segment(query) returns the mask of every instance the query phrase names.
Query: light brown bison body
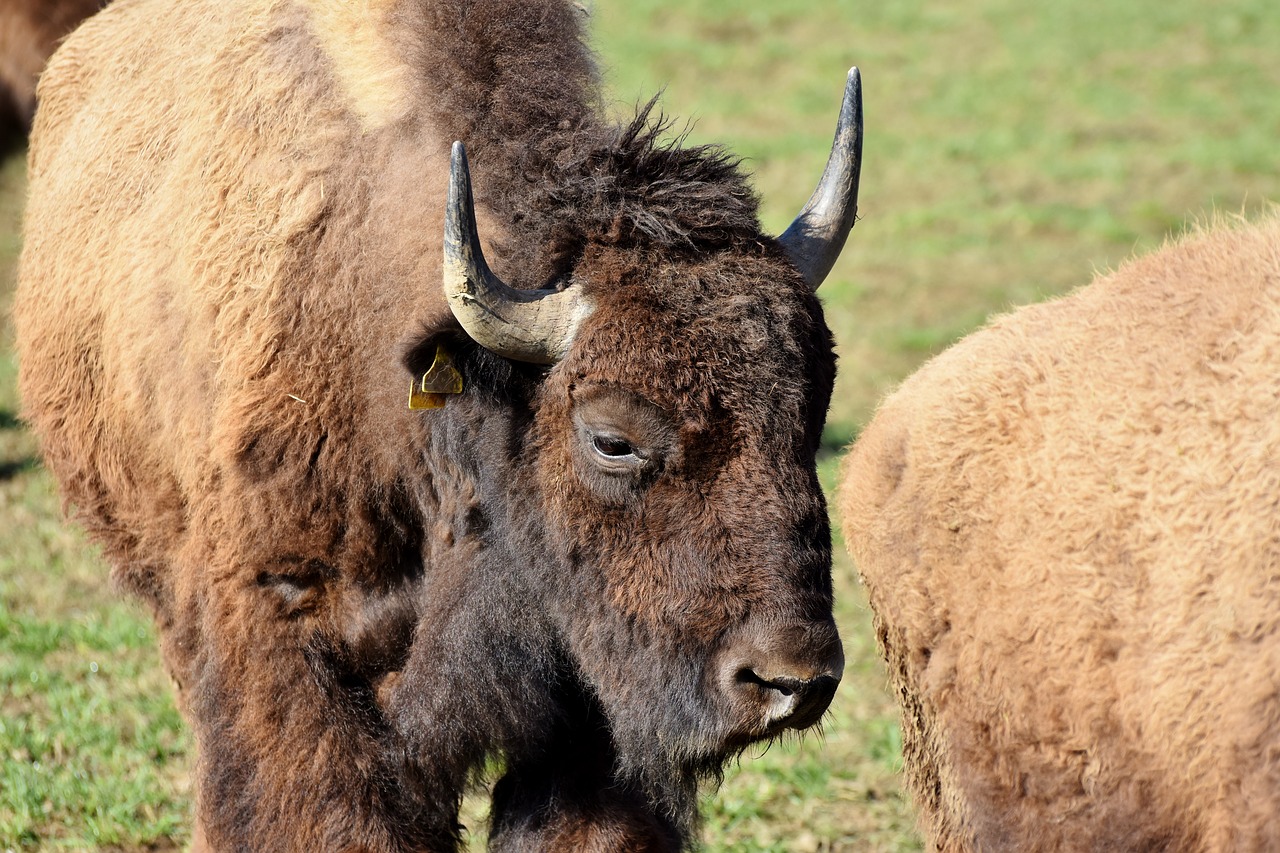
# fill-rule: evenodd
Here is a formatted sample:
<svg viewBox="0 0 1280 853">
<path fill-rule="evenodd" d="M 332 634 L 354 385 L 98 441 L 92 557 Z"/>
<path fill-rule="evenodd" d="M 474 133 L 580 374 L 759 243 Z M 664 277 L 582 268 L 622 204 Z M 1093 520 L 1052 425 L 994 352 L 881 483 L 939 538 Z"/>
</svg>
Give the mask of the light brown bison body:
<svg viewBox="0 0 1280 853">
<path fill-rule="evenodd" d="M 1204 232 L 1135 261 L 1069 297 L 1002 317 L 926 365 L 885 402 L 845 463 L 840 506 L 847 540 L 867 586 L 893 683 L 901 700 L 906 769 L 932 848 L 944 850 L 1263 850 L 1280 841 L 1280 367 L 1280 219 L 1258 225 Z"/>
<path fill-rule="evenodd" d="M 106 0 L 0 0 L 0 133 L 24 134 L 28 131 L 35 108 L 35 94 L 37 79 L 46 61 L 61 39 L 104 4 Z"/>
<path fill-rule="evenodd" d="M 154 608 L 167 664 L 196 734 L 200 843 L 224 850 L 453 850 L 462 788 L 493 757 L 505 767 L 494 793 L 492 844 L 502 848 L 664 849 L 687 844 L 695 826 L 695 784 L 746 744 L 816 722 L 840 678 L 841 653 L 831 614 L 829 533 L 813 463 L 835 367 L 814 287 L 829 268 L 853 219 L 857 164 L 837 155 L 815 201 L 779 241 L 760 234 L 755 199 L 733 161 L 717 149 L 670 146 L 645 113 L 624 128 L 605 123 L 575 8 L 557 1 L 120 0 L 79 30 L 54 57 L 44 77 L 30 157 L 30 198 L 16 307 L 24 407 L 62 489 L 113 565 L 115 579 Z M 443 396 L 444 408 L 411 412 L 405 400 L 440 354 Z M 465 140 L 477 177 L 474 222 L 466 160 L 451 141 Z M 849 101 L 840 140 L 859 140 Z"/>
</svg>

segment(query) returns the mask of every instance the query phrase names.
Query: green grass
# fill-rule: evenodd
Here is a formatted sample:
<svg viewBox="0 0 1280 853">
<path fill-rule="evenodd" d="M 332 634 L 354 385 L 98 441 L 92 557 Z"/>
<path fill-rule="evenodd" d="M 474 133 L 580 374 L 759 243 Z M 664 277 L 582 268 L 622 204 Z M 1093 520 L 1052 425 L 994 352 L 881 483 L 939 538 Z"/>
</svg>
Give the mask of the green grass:
<svg viewBox="0 0 1280 853">
<path fill-rule="evenodd" d="M 881 395 L 925 359 L 1007 307 L 1060 294 L 1214 211 L 1255 213 L 1280 196 L 1280 136 L 1280 21 L 1269 0 L 1140 0 L 1031 5 L 1002 0 L 947 5 L 911 0 L 880 4 L 827 0 L 632 0 L 626 4 L 595 2 L 597 49 L 620 114 L 663 87 L 666 113 L 694 120 L 693 142 L 720 141 L 749 159 L 769 229 L 781 231 L 808 196 L 825 160 L 845 69 L 858 63 L 865 78 L 867 133 L 860 222 L 822 294 L 842 358 L 826 445 L 837 449 L 855 437 Z M 36 461 L 35 443 L 18 422 L 11 326 L 0 322 L 0 849 L 156 850 L 188 843 L 190 739 L 173 706 L 146 614 L 110 592 L 105 567 L 77 530 L 61 522 L 52 485 Z M 839 618 L 849 665 L 823 734 L 747 754 L 705 803 L 707 850 L 918 850 L 900 780 L 900 742 L 862 593 L 846 556 L 836 561 Z M 10 302 L 23 186 L 21 158 L 0 163 L 0 310 Z M 835 458 L 823 460 L 824 484 L 834 483 Z M 467 809 L 472 825 L 483 816 L 478 797 Z"/>
<path fill-rule="evenodd" d="M 780 232 L 806 199 L 825 158 L 844 69 L 856 63 L 864 71 L 866 146 L 859 224 L 823 293 L 844 361 L 831 420 L 845 434 L 865 422 L 881 393 L 925 358 L 981 323 L 989 313 L 1061 292 L 1178 231 L 1187 219 L 1214 210 L 1254 213 L 1280 196 L 1275 140 L 1280 136 L 1279 18 L 1264 0 L 1146 0 L 1041 4 L 986 0 L 962 4 L 788 0 L 744 4 L 728 0 L 636 0 L 628 5 L 597 3 L 600 52 L 624 103 L 665 85 L 664 105 L 671 114 L 698 117 L 694 140 L 724 142 L 750 159 L 768 227 Z"/>
</svg>

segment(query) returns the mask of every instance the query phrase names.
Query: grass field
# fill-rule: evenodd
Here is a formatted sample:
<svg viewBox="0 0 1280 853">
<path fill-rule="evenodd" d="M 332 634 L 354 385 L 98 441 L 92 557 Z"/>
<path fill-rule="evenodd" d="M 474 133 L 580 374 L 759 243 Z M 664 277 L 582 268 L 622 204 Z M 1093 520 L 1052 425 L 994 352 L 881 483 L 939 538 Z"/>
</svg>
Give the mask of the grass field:
<svg viewBox="0 0 1280 853">
<path fill-rule="evenodd" d="M 855 436 L 882 394 L 923 360 L 1000 310 L 1062 292 L 1214 211 L 1254 215 L 1280 196 L 1280 19 L 1269 0 L 1140 0 L 1043 4 L 982 0 L 961 4 L 857 4 L 843 0 L 631 0 L 627 1 L 594 5 L 596 44 L 619 111 L 663 87 L 666 113 L 695 120 L 693 141 L 720 141 L 747 157 L 764 200 L 766 225 L 779 232 L 808 196 L 825 159 L 845 69 L 857 63 L 865 75 L 867 135 L 860 222 L 823 293 L 841 354 L 841 373 L 829 427 L 823 477 L 833 483 L 836 450 Z M 20 151 L 0 164 L 0 448 L 0 850 L 163 850 L 188 841 L 190 740 L 173 706 L 146 617 L 106 588 L 106 569 L 79 533 L 60 522 L 56 495 L 17 416 L 10 305 L 24 185 Z M 841 555 L 836 568 L 848 670 L 822 736 L 751 753 L 707 801 L 706 850 L 918 850 L 911 811 L 899 788 L 899 734 L 852 564 Z"/>
</svg>

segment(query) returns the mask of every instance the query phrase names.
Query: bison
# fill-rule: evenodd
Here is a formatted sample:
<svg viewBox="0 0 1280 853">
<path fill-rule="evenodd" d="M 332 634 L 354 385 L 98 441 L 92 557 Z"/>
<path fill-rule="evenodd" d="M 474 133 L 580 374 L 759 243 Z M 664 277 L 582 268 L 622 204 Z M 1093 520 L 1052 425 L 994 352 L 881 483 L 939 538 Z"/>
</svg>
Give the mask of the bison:
<svg viewBox="0 0 1280 853">
<path fill-rule="evenodd" d="M 880 641 L 901 706 L 906 770 L 931 850 L 1273 850 L 1280 836 L 1280 366 L 1280 217 L 1256 224 L 1208 229 L 1139 259 L 1066 298 L 1002 316 L 926 365 L 886 400 L 845 461 L 840 497 L 843 531 L 867 587 Z"/>
<path fill-rule="evenodd" d="M 860 78 L 851 71 L 831 159 L 808 205 L 778 240 L 761 233 L 756 199 L 737 161 L 718 147 L 687 147 L 649 105 L 621 125 L 607 119 L 578 11 L 568 0 L 119 0 L 75 33 L 49 62 L 30 149 L 30 196 L 15 308 L 24 410 L 64 496 L 110 561 L 115 582 L 151 606 L 180 704 L 196 732 L 196 846 L 256 850 L 452 850 L 460 843 L 459 798 L 471 777 L 495 770 L 490 841 L 498 849 L 665 850 L 693 843 L 697 788 L 746 745 L 818 723 L 842 675 L 843 655 L 831 611 L 830 532 L 814 461 L 835 375 L 832 343 L 816 294 L 854 222 L 861 147 Z"/>
<path fill-rule="evenodd" d="M 35 92 L 37 79 L 46 61 L 61 39 L 84 19 L 97 11 L 106 0 L 0 0 L 0 136 L 25 135 L 29 129 L 35 106 Z"/>
</svg>

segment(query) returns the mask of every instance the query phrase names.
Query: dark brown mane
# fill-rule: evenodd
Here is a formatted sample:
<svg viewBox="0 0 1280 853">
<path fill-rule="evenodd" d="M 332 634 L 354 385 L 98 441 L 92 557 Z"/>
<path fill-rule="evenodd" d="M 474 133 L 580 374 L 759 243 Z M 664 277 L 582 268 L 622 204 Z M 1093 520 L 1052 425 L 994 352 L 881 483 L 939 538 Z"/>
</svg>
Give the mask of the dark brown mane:
<svg viewBox="0 0 1280 853">
<path fill-rule="evenodd" d="M 670 135 L 670 122 L 654 112 L 656 99 L 643 106 L 628 125 L 618 128 L 593 128 L 543 142 L 546 151 L 532 153 L 522 165 L 523 185 L 512 189 L 507 197 L 494 200 L 499 208 L 515 212 L 518 231 L 531 230 L 557 241 L 587 240 L 647 246 L 675 251 L 704 251 L 741 247 L 759 241 L 758 200 L 739 169 L 739 160 L 717 146 L 682 147 L 687 134 Z"/>
<path fill-rule="evenodd" d="M 561 273 L 585 242 L 641 244 L 677 252 L 749 247 L 760 240 L 758 200 L 736 158 L 718 146 L 683 147 L 688 133 L 672 134 L 672 123 L 655 110 L 657 97 L 639 107 L 633 120 L 620 127 L 600 120 L 600 90 L 591 53 L 582 40 L 583 15 L 548 0 L 453 0 L 424 11 L 436 33 L 459 33 L 463 39 L 437 39 L 447 50 L 421 45 L 417 62 L 434 69 L 440 108 L 434 119 L 468 147 L 476 174 L 476 192 L 481 202 L 507 218 L 510 239 L 501 248 L 508 265 L 544 280 Z M 521 282 L 530 288 L 543 281 Z"/>
</svg>

